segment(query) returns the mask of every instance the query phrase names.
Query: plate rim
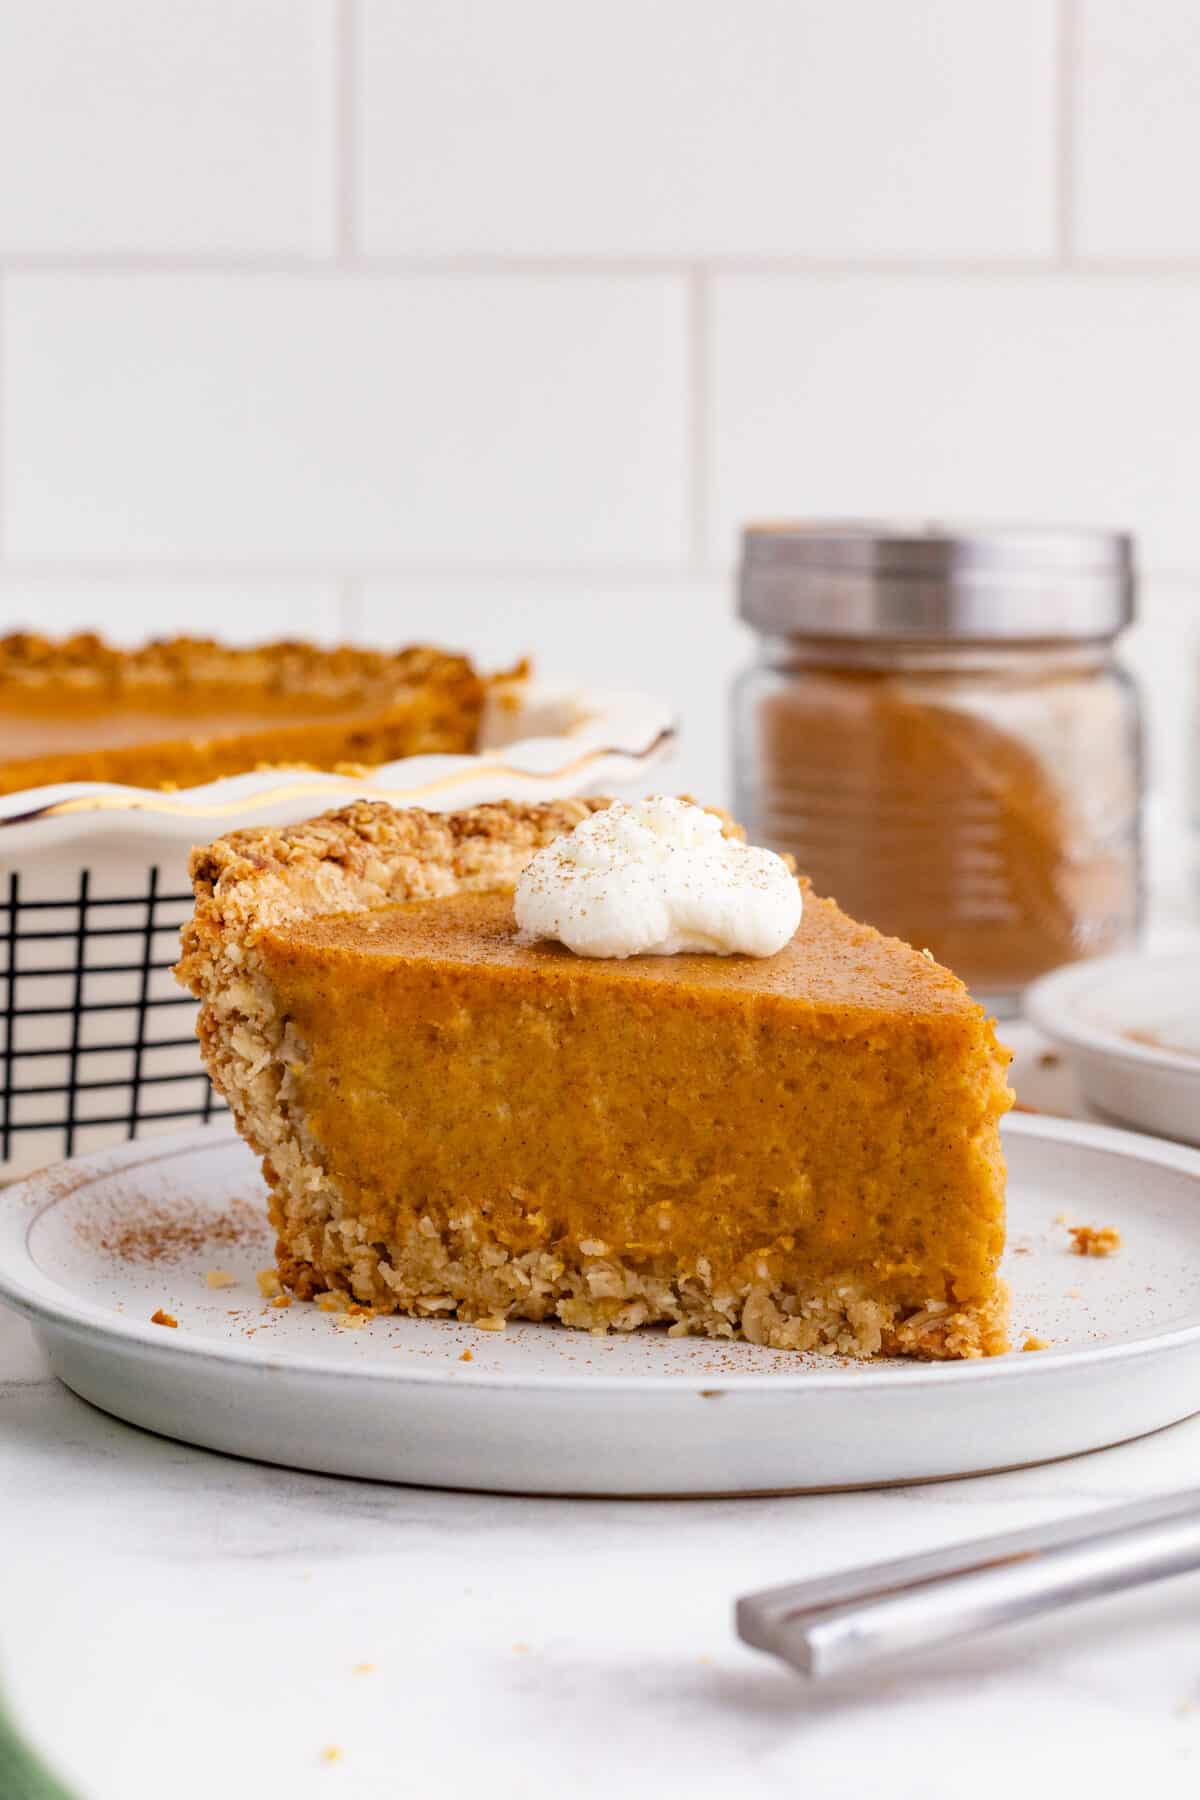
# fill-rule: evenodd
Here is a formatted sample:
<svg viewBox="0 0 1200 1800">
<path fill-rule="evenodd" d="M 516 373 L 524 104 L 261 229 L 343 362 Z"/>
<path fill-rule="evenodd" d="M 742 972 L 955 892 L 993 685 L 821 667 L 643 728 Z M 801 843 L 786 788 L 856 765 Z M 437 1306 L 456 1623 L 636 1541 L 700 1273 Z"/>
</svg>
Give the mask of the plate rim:
<svg viewBox="0 0 1200 1800">
<path fill-rule="evenodd" d="M 359 1365 L 309 1352 L 278 1354 L 242 1342 L 190 1338 L 78 1299 L 40 1269 L 29 1248 L 30 1233 L 44 1214 L 93 1183 L 130 1168 L 228 1148 L 243 1141 L 221 1123 L 151 1139 L 133 1140 L 52 1165 L 7 1187 L 0 1195 L 0 1300 L 36 1325 L 124 1349 L 139 1347 L 184 1366 L 200 1361 L 277 1375 L 396 1388 L 468 1387 L 476 1390 L 621 1395 L 642 1398 L 685 1392 L 693 1378 L 677 1374 L 539 1373 L 478 1370 L 456 1364 L 437 1367 Z M 889 1359 L 884 1380 L 889 1390 L 992 1385 L 1049 1378 L 1082 1366 L 1092 1369 L 1200 1344 L 1200 1309 L 1190 1323 L 1110 1338 L 1094 1345 L 949 1362 L 915 1362 L 899 1367 Z M 1200 1180 L 1200 1149 L 1117 1127 L 1042 1115 L 1010 1114 L 1005 1122 L 1006 1134 L 1048 1143 L 1078 1144 L 1122 1158 L 1164 1166 Z M 854 1392 L 872 1377 L 870 1362 L 845 1366 L 840 1360 L 832 1366 L 745 1372 L 696 1373 L 694 1388 L 724 1394 L 776 1394 L 789 1389 Z M 66 1171 L 84 1175 L 64 1186 Z"/>
<path fill-rule="evenodd" d="M 1151 965 L 1168 966 L 1177 964 L 1200 970 L 1200 952 L 1184 950 L 1154 952 L 1130 951 L 1072 964 L 1041 977 L 1025 993 L 1023 1002 L 1026 1019 L 1047 1037 L 1066 1048 L 1094 1058 L 1184 1078 L 1200 1085 L 1200 1059 L 1126 1038 L 1099 1025 L 1089 1024 L 1067 1009 L 1069 1002 L 1115 971 Z"/>
</svg>

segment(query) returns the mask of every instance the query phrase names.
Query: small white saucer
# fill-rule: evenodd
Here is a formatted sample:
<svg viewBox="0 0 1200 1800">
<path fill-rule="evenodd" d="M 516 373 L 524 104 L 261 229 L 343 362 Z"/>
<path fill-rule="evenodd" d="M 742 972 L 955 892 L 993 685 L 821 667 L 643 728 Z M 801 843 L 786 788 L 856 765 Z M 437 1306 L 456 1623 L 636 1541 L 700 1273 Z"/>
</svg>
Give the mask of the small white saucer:
<svg viewBox="0 0 1200 1800">
<path fill-rule="evenodd" d="M 1039 980 L 1025 996 L 1025 1014 L 1032 1024 L 1072 1058 L 1086 1102 L 1101 1112 L 1146 1131 L 1200 1146 L 1200 951 L 1168 954 L 1129 953 L 1070 965 Z"/>
<path fill-rule="evenodd" d="M 969 1363 L 856 1363 L 646 1332 L 597 1339 L 547 1323 L 487 1333 L 454 1322 L 381 1317 L 349 1330 L 309 1303 L 277 1309 L 259 1295 L 254 1274 L 272 1261 L 261 1178 L 249 1150 L 218 1127 L 100 1152 L 44 1172 L 5 1192 L 0 1208 L 0 1296 L 29 1317 L 56 1373 L 75 1393 L 127 1421 L 207 1448 L 329 1473 L 429 1485 L 531 1493 L 635 1495 L 740 1494 L 866 1486 L 980 1473 L 1062 1457 L 1148 1433 L 1200 1410 L 1200 1153 L 1102 1127 L 1025 1116 L 1008 1121 L 1009 1235 L 1005 1272 L 1013 1290 L 1013 1341 L 1048 1339 L 1049 1348 Z M 1073 1255 L 1067 1222 L 1119 1229 L 1122 1248 L 1104 1260 Z M 175 1330 L 150 1321 L 160 1308 L 178 1321 Z M 226 1287 L 207 1284 L 213 1270 L 234 1277 Z"/>
</svg>

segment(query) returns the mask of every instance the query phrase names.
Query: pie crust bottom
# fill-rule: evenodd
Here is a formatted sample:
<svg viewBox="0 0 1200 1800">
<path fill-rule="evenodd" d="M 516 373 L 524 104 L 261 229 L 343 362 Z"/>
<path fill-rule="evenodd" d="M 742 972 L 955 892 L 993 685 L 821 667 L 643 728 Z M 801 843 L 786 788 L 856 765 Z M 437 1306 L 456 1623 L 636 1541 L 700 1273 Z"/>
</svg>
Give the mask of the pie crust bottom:
<svg viewBox="0 0 1200 1800">
<path fill-rule="evenodd" d="M 682 1280 L 669 1263 L 632 1262 L 611 1254 L 583 1255 L 574 1260 L 541 1248 L 516 1256 L 466 1222 L 446 1231 L 424 1216 L 386 1258 L 361 1240 L 358 1222 L 326 1218 L 319 1207 L 307 1231 L 293 1216 L 277 1244 L 278 1269 L 284 1284 L 305 1300 L 330 1291 L 383 1313 L 452 1317 L 496 1330 L 510 1319 L 551 1320 L 599 1334 L 666 1323 L 670 1335 L 745 1340 L 781 1351 L 809 1351 L 863 1358 L 896 1355 L 932 1358 L 975 1358 L 1005 1348 L 1008 1297 L 1002 1283 L 986 1302 L 955 1309 L 939 1300 L 903 1317 L 894 1302 L 872 1297 L 854 1280 L 807 1281 L 798 1286 L 747 1283 L 718 1290 L 702 1270 Z"/>
</svg>

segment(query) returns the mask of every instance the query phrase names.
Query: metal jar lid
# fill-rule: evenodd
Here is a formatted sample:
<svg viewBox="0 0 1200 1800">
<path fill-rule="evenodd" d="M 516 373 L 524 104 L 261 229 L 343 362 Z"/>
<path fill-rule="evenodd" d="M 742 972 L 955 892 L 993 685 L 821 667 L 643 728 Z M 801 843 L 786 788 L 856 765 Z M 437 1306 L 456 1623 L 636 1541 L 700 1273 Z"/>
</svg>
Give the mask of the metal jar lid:
<svg viewBox="0 0 1200 1800">
<path fill-rule="evenodd" d="M 1132 538 L 1126 533 L 1085 529 L 991 526 L 954 529 L 934 524 L 904 525 L 849 521 L 821 523 L 791 522 L 752 524 L 744 530 L 739 597 L 739 614 L 758 630 L 773 635 L 997 642 L 1112 638 L 1133 619 L 1135 582 Z"/>
</svg>

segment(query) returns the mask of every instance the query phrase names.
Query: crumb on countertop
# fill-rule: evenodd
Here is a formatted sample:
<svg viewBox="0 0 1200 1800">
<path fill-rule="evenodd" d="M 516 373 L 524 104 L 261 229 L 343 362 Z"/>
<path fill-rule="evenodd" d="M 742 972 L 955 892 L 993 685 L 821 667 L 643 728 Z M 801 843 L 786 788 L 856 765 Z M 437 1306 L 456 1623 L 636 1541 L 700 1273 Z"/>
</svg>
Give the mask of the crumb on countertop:
<svg viewBox="0 0 1200 1800">
<path fill-rule="evenodd" d="M 1062 1058 L 1058 1053 L 1051 1051 L 1045 1051 L 1038 1056 L 1038 1067 L 1047 1070 L 1051 1070 L 1060 1066 Z"/>
<path fill-rule="evenodd" d="M 1113 1227 L 1096 1228 L 1088 1225 L 1070 1227 L 1073 1253 L 1082 1256 L 1107 1257 L 1116 1253 L 1121 1247 L 1120 1233 Z"/>
<path fill-rule="evenodd" d="M 476 1318 L 473 1323 L 477 1329 L 492 1332 L 501 1332 L 506 1329 L 507 1321 L 503 1315 L 493 1314 Z"/>
<path fill-rule="evenodd" d="M 468 1348 L 463 1350 L 459 1358 L 460 1361 L 469 1362 L 473 1360 L 473 1352 Z"/>
<path fill-rule="evenodd" d="M 343 1752 L 340 1746 L 334 1745 L 327 1745 L 320 1751 L 320 1760 L 326 1764 L 334 1764 L 340 1762 L 343 1758 Z"/>
<path fill-rule="evenodd" d="M 259 1271 L 256 1276 L 256 1282 L 260 1295 L 267 1299 L 276 1299 L 282 1292 L 282 1282 L 278 1272 L 273 1266 Z"/>
<path fill-rule="evenodd" d="M 231 1271 L 219 1268 L 215 1268 L 207 1271 L 205 1276 L 206 1284 L 209 1289 L 223 1289 L 235 1285 L 237 1281 L 236 1275 Z"/>
<path fill-rule="evenodd" d="M 172 1315 L 160 1307 L 151 1316 L 151 1322 L 164 1327 L 178 1328 L 178 1320 Z"/>
<path fill-rule="evenodd" d="M 373 1673 L 375 1670 L 376 1664 L 369 1662 L 361 1662 L 354 1665 L 352 1671 L 356 1675 L 363 1675 Z"/>
<path fill-rule="evenodd" d="M 1034 1335 L 1029 1335 L 1022 1344 L 1022 1352 L 1032 1352 L 1044 1350 L 1051 1347 L 1050 1341 Z"/>
<path fill-rule="evenodd" d="M 280 1309 L 286 1309 L 292 1305 L 293 1297 L 290 1293 L 281 1293 L 276 1295 L 271 1299 L 270 1303 L 273 1308 Z"/>
</svg>

